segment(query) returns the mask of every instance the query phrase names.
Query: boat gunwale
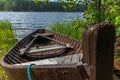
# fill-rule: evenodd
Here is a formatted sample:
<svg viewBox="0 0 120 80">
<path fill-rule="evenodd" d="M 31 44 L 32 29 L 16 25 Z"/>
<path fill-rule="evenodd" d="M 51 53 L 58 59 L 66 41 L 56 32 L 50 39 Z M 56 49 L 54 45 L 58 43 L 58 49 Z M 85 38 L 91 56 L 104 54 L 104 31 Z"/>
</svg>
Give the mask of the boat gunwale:
<svg viewBox="0 0 120 80">
<path fill-rule="evenodd" d="M 65 67 L 69 68 L 81 66 L 87 65 L 83 63 L 84 64 L 80 64 L 80 62 L 76 62 L 78 63 L 74 63 L 60 64 L 54 64 L 40 65 L 33 65 L 32 69 L 33 68 L 65 68 Z M 10 69 L 15 68 L 13 69 L 17 68 L 15 69 L 20 68 L 27 68 L 29 66 L 27 65 L 20 65 L 8 64 L 2 60 L 4 59 L 3 57 L 0 61 L 0 64 L 5 68 L 12 68 Z"/>
</svg>

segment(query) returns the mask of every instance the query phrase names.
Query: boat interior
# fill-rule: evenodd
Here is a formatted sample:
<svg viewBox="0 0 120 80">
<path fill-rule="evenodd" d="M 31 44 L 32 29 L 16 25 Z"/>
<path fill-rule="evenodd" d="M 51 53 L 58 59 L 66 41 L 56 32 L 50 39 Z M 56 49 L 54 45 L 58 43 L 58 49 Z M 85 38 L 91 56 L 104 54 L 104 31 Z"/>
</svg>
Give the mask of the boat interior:
<svg viewBox="0 0 120 80">
<path fill-rule="evenodd" d="M 71 38 L 58 33 L 52 32 L 47 30 L 41 29 L 39 30 L 38 30 L 32 33 L 16 43 L 16 45 L 11 48 L 9 52 L 5 56 L 4 61 L 9 64 L 19 64 L 24 63 L 22 64 L 26 63 L 25 64 L 33 62 L 37 64 L 41 64 L 41 62 L 39 61 L 43 60 L 44 62 L 44 59 L 49 62 L 49 60 L 52 61 L 57 62 L 57 64 L 60 64 L 67 63 L 65 62 L 62 63 L 62 60 L 66 61 L 66 59 L 69 63 L 73 62 L 72 63 L 76 61 L 77 62 L 81 60 L 82 48 L 81 50 L 82 46 L 82 45 L 80 41 L 76 40 Z M 74 54 L 79 56 L 78 57 L 74 56 Z M 69 58 L 70 56 L 72 58 Z M 53 58 L 52 60 L 50 59 Z M 66 57 L 67 56 L 69 57 Z M 60 58 L 61 57 L 63 58 Z M 69 62 L 68 60 L 69 59 Z"/>
</svg>

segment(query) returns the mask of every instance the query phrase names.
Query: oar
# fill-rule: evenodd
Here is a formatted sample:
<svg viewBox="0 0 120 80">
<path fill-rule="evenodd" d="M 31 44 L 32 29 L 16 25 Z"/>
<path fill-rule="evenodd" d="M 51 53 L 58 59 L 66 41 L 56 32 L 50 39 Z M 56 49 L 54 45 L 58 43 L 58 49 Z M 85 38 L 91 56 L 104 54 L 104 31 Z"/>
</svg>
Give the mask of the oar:
<svg viewBox="0 0 120 80">
<path fill-rule="evenodd" d="M 20 49 L 20 55 L 24 55 L 27 49 L 28 49 L 38 36 L 37 34 L 32 41 L 28 44 L 26 48 Z"/>
</svg>

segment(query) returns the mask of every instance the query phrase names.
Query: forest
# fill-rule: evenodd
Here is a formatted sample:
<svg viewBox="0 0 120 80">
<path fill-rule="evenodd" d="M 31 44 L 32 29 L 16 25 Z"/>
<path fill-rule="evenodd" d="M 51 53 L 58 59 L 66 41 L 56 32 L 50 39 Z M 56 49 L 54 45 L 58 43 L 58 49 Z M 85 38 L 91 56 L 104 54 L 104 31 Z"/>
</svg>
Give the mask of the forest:
<svg viewBox="0 0 120 80">
<path fill-rule="evenodd" d="M 54 12 L 52 11 L 58 12 L 62 12 L 67 11 L 69 10 L 65 10 L 63 7 L 63 5 L 67 5 L 67 3 L 52 2 L 47 3 L 47 4 L 43 2 L 37 1 L 39 2 L 35 3 L 34 0 L 0 0 L 0 11 L 49 11 Z M 83 12 L 85 9 L 86 11 L 86 9 L 85 5 L 81 4 L 78 5 L 78 4 L 73 8 L 75 9 L 71 9 L 72 13 L 73 11 L 76 12 Z"/>
</svg>

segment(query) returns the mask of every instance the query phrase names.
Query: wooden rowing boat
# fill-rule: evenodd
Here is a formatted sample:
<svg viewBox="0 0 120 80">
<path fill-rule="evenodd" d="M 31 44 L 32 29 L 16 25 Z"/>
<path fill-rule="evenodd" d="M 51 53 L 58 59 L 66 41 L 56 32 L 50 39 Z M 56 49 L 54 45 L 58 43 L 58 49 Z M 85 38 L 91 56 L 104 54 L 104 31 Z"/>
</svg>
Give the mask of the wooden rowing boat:
<svg viewBox="0 0 120 80">
<path fill-rule="evenodd" d="M 43 29 L 39 29 L 28 35 L 18 42 L 9 50 L 7 54 L 4 55 L 0 62 L 8 76 L 10 80 L 42 80 L 112 80 L 113 71 L 113 64 L 114 44 L 114 36 L 115 31 L 113 26 L 109 23 L 103 22 L 104 23 L 100 23 L 92 24 L 85 28 L 83 32 L 83 40 L 81 44 L 81 42 L 77 40 L 63 35 L 58 33 Z M 103 44 L 100 43 L 102 42 Z"/>
<path fill-rule="evenodd" d="M 82 50 L 81 49 L 82 45 L 80 41 L 76 40 L 58 33 L 53 32 L 43 29 L 39 29 L 32 33 L 27 36 L 15 44 L 2 59 L 1 61 L 1 65 L 5 68 L 5 70 L 8 75 L 10 80 L 28 80 L 27 75 L 27 67 L 30 63 L 34 63 L 37 65 L 32 66 L 32 69 L 33 73 L 30 73 L 37 76 L 33 76 L 31 77 L 35 80 L 46 80 L 44 79 L 51 80 L 55 80 L 55 76 L 54 78 L 53 76 L 57 75 L 60 80 L 66 80 L 66 78 L 72 76 L 77 78 L 75 79 L 82 79 L 82 77 L 81 76 L 77 76 L 80 74 L 77 72 L 76 71 L 80 61 L 81 57 Z M 60 75 L 64 75 L 62 74 L 66 75 L 64 77 L 60 77 Z M 74 54 L 78 54 L 78 56 L 72 55 Z M 81 70 L 83 66 L 80 66 L 80 68 Z M 76 75 L 72 75 L 75 74 L 77 74 Z M 62 57 L 65 56 L 67 57 Z M 41 74 L 41 78 L 40 76 Z M 47 78 L 46 76 L 47 74 Z M 76 65 L 73 65 L 74 64 Z"/>
</svg>

